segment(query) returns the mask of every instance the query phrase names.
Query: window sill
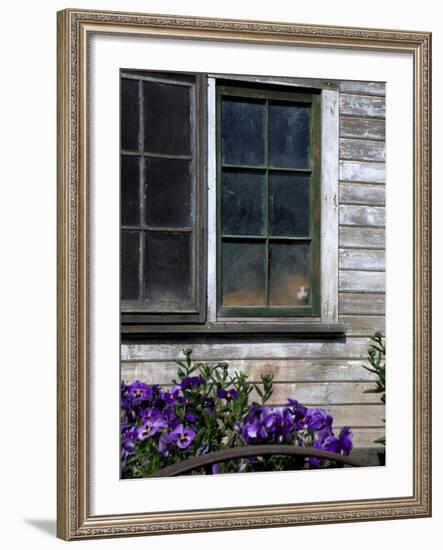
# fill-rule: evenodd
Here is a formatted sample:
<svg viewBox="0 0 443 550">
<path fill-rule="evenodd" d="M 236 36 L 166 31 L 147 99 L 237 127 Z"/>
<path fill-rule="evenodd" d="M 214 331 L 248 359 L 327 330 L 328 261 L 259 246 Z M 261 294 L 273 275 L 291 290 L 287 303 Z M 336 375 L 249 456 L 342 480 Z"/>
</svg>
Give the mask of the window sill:
<svg viewBox="0 0 443 550">
<path fill-rule="evenodd" d="M 306 322 L 294 322 L 290 323 L 278 322 L 218 322 L 198 325 L 187 324 L 185 325 L 145 325 L 139 324 L 127 325 L 123 324 L 121 328 L 123 334 L 127 337 L 133 336 L 144 337 L 172 337 L 196 335 L 197 336 L 212 336 L 219 337 L 228 336 L 265 334 L 271 336 L 278 336 L 289 335 L 302 338 L 313 337 L 340 338 L 345 335 L 345 325 L 338 323 Z"/>
</svg>

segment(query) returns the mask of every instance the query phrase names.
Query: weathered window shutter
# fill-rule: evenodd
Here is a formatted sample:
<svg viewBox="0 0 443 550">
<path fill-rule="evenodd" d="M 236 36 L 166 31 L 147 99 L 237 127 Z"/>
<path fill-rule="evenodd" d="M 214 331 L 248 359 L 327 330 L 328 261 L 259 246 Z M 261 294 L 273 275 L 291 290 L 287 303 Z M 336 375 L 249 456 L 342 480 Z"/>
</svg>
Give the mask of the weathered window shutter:
<svg viewBox="0 0 443 550">
<path fill-rule="evenodd" d="M 121 71 L 121 289 L 122 319 L 124 323 L 153 322 L 205 322 L 205 196 L 204 189 L 206 116 L 203 76 L 190 74 L 156 73 L 141 71 Z"/>
</svg>

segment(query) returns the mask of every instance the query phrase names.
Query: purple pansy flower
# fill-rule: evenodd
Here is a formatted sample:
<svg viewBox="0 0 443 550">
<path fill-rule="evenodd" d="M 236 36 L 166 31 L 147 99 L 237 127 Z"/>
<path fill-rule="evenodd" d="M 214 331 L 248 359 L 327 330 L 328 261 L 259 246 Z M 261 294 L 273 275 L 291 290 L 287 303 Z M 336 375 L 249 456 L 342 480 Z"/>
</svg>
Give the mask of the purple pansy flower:
<svg viewBox="0 0 443 550">
<path fill-rule="evenodd" d="M 168 422 L 166 420 L 163 416 L 156 416 L 149 419 L 140 427 L 139 432 L 139 439 L 143 440 L 144 439 L 151 437 L 156 434 L 159 430 L 168 426 Z"/>
<path fill-rule="evenodd" d="M 263 424 L 265 428 L 269 433 L 273 433 L 279 435 L 287 436 L 294 430 L 293 420 L 291 412 L 289 408 L 277 407 L 272 410 L 272 412 L 264 419 Z"/>
<path fill-rule="evenodd" d="M 267 433 L 262 423 L 257 419 L 250 421 L 243 424 L 241 432 L 241 435 L 246 444 L 253 444 L 266 439 L 267 437 Z"/>
<path fill-rule="evenodd" d="M 347 426 L 340 431 L 339 438 L 339 446 L 337 452 L 346 456 L 349 454 L 353 447 L 352 438 L 353 438 L 353 434 L 349 427 Z"/>
<path fill-rule="evenodd" d="M 135 442 L 138 438 L 138 429 L 134 426 L 129 425 L 131 424 L 122 424 L 121 427 L 122 444 L 122 448 L 128 453 L 133 453 L 135 448 Z"/>
<path fill-rule="evenodd" d="M 327 414 L 323 409 L 319 408 L 309 409 L 308 410 L 305 416 L 307 429 L 313 431 L 317 431 L 322 429 L 327 426 L 331 427 L 333 418 Z"/>
<path fill-rule="evenodd" d="M 147 407 L 149 408 L 142 409 L 140 412 L 140 416 L 143 422 L 150 420 L 157 417 L 161 415 L 161 411 L 155 407 Z"/>
<path fill-rule="evenodd" d="M 162 433 L 160 436 L 158 445 L 158 449 L 161 454 L 167 455 L 170 446 L 172 442 L 172 440 L 170 434 L 166 433 Z"/>
<path fill-rule="evenodd" d="M 217 390 L 217 396 L 222 399 L 225 399 L 226 401 L 230 401 L 233 399 L 237 398 L 238 394 L 237 390 L 233 388 L 225 390 L 221 388 Z"/>
<path fill-rule="evenodd" d="M 182 379 L 181 384 L 181 388 L 184 389 L 189 389 L 193 388 L 198 385 L 205 383 L 205 379 L 201 377 L 197 376 L 191 377 L 193 376 L 189 377 L 186 377 Z"/>
<path fill-rule="evenodd" d="M 184 427 L 183 424 L 179 424 L 170 434 L 171 440 L 174 441 L 179 448 L 184 449 L 188 448 L 191 444 L 194 439 L 196 434 L 194 430 L 188 427 Z"/>
<path fill-rule="evenodd" d="M 127 387 L 127 392 L 128 396 L 132 399 L 132 404 L 137 405 L 144 401 L 152 399 L 153 393 L 153 388 L 137 380 Z"/>
<path fill-rule="evenodd" d="M 167 405 L 171 405 L 175 403 L 177 400 L 179 396 L 179 394 L 181 390 L 181 386 L 179 385 L 175 385 L 168 391 L 161 392 L 161 398 L 164 400 Z"/>
<path fill-rule="evenodd" d="M 308 408 L 302 405 L 296 400 L 288 398 L 288 402 L 294 418 L 295 428 L 298 429 L 302 429 L 305 424 L 305 418 Z"/>
</svg>

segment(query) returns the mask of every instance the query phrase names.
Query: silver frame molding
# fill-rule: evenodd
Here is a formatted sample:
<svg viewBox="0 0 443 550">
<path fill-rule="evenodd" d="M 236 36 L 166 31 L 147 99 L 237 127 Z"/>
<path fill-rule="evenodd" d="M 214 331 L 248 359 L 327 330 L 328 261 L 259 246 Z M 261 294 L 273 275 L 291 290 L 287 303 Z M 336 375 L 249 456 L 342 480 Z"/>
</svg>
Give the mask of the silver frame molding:
<svg viewBox="0 0 443 550">
<path fill-rule="evenodd" d="M 57 535 L 66 540 L 117 536 L 161 534 L 391 519 L 431 516 L 431 176 L 431 33 L 423 32 L 320 26 L 256 21 L 242 21 L 162 15 L 136 14 L 69 9 L 58 13 L 58 368 L 58 488 Z M 87 91 L 88 45 L 91 35 L 102 34 L 284 45 L 303 45 L 312 47 L 411 53 L 414 60 L 414 215 L 413 372 L 414 395 L 413 456 L 413 495 L 409 497 L 304 504 L 272 505 L 248 507 L 100 516 L 91 516 L 89 500 L 88 445 L 88 350 L 89 332 L 88 303 L 88 114 Z"/>
</svg>

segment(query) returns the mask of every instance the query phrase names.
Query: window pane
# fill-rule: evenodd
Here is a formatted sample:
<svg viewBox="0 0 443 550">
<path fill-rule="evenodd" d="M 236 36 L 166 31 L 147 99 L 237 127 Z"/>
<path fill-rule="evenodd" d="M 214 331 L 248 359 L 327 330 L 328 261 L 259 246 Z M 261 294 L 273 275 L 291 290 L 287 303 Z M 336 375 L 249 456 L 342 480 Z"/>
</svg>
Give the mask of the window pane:
<svg viewBox="0 0 443 550">
<path fill-rule="evenodd" d="M 258 306 L 265 305 L 265 243 L 240 242 L 224 242 L 222 252 L 222 306 Z"/>
<path fill-rule="evenodd" d="M 123 149 L 136 151 L 138 150 L 139 132 L 139 119 L 138 96 L 138 82 L 134 80 L 122 79 L 121 82 L 121 146 Z"/>
<path fill-rule="evenodd" d="M 222 173 L 222 229 L 224 234 L 239 235 L 264 235 L 264 188 L 265 180 L 264 173 L 255 171 L 233 171 L 229 170 Z"/>
<path fill-rule="evenodd" d="M 269 173 L 269 231 L 271 236 L 309 236 L 310 230 L 310 206 L 309 177 L 291 173 Z"/>
<path fill-rule="evenodd" d="M 191 126 L 190 87 L 145 81 L 143 85 L 144 95 L 144 148 L 146 152 L 161 154 L 180 155 L 191 155 Z"/>
<path fill-rule="evenodd" d="M 272 306 L 285 306 L 289 307 L 309 305 L 310 301 L 309 262 L 309 244 L 303 243 L 270 243 L 270 271 L 269 294 L 269 304 Z"/>
<path fill-rule="evenodd" d="M 177 233 L 145 232 L 144 269 L 145 298 L 166 309 L 170 307 L 180 307 L 190 301 L 192 292 L 191 261 L 191 233 Z"/>
<path fill-rule="evenodd" d="M 122 155 L 121 160 L 121 223 L 124 225 L 138 225 L 140 221 L 139 205 L 140 201 L 139 178 L 140 172 L 140 158 L 135 156 L 130 156 Z"/>
<path fill-rule="evenodd" d="M 295 103 L 278 103 L 269 103 L 269 162 L 270 166 L 282 168 L 309 168 L 310 107 Z"/>
<path fill-rule="evenodd" d="M 121 296 L 122 300 L 135 300 L 139 298 L 139 271 L 140 249 L 140 240 L 141 236 L 139 231 L 125 231 L 124 229 L 121 233 Z"/>
<path fill-rule="evenodd" d="M 260 165 L 264 163 L 264 136 L 265 102 L 247 99 L 229 98 L 222 98 L 222 110 L 221 117 L 222 121 L 221 136 L 222 160 L 224 164 L 243 165 Z"/>
<path fill-rule="evenodd" d="M 145 167 L 144 198 L 145 220 L 146 225 L 161 227 L 189 227 L 191 223 L 191 186 L 191 161 L 155 158 L 145 158 Z"/>
</svg>

